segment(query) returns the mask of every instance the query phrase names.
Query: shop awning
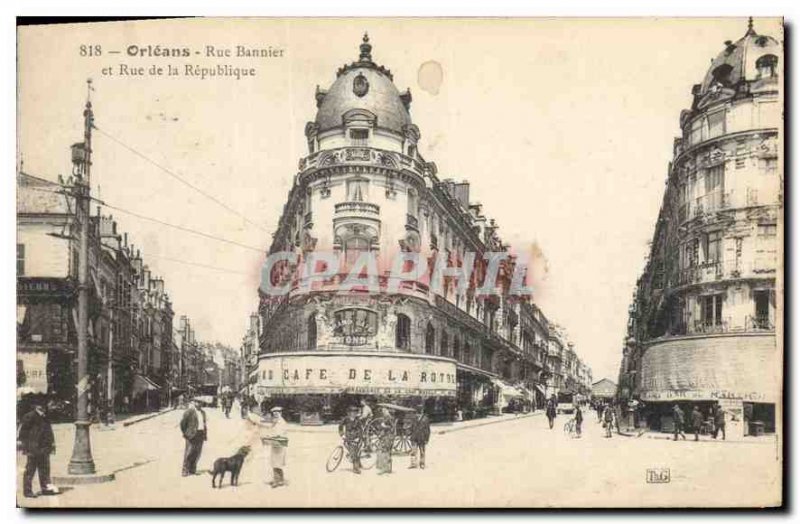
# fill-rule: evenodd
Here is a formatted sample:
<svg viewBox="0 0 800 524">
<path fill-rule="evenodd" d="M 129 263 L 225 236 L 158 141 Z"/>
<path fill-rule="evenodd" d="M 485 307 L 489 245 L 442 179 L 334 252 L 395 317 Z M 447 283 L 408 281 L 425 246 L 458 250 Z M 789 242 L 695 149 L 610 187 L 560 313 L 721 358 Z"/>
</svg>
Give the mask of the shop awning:
<svg viewBox="0 0 800 524">
<path fill-rule="evenodd" d="M 137 374 L 134 376 L 133 391 L 134 394 L 138 394 L 147 391 L 155 391 L 160 390 L 160 386 L 158 386 L 154 381 L 143 375 Z"/>
<path fill-rule="evenodd" d="M 493 384 L 499 388 L 501 396 L 508 398 L 525 398 L 526 394 L 516 387 L 511 385 L 504 381 L 497 379 L 493 379 Z"/>
</svg>

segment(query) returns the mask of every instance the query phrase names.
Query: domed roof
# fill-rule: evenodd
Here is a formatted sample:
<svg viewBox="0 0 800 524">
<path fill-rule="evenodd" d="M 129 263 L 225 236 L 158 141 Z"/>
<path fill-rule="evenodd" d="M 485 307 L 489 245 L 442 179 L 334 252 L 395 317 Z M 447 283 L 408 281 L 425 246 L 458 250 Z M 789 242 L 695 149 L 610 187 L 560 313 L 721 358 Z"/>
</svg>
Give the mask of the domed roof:
<svg viewBox="0 0 800 524">
<path fill-rule="evenodd" d="M 725 87 L 733 86 L 744 80 L 755 80 L 759 78 L 757 63 L 763 57 L 770 55 L 777 57 L 782 54 L 781 44 L 772 36 L 760 35 L 755 32 L 751 18 L 748 24 L 748 30 L 744 36 L 734 43 L 730 41 L 725 42 L 726 48 L 713 60 L 701 86 L 701 93 L 707 93 L 717 82 Z"/>
<path fill-rule="evenodd" d="M 342 67 L 337 73 L 337 79 L 327 91 L 318 89 L 317 96 L 318 111 L 315 119 L 319 132 L 343 125 L 345 114 L 354 110 L 366 111 L 374 115 L 377 127 L 388 129 L 399 134 L 403 133 L 403 127 L 412 123 L 408 109 L 411 101 L 410 91 L 401 94 L 394 85 L 390 71 L 372 62 L 370 41 L 365 33 L 360 49 L 361 53 L 358 61 Z"/>
</svg>

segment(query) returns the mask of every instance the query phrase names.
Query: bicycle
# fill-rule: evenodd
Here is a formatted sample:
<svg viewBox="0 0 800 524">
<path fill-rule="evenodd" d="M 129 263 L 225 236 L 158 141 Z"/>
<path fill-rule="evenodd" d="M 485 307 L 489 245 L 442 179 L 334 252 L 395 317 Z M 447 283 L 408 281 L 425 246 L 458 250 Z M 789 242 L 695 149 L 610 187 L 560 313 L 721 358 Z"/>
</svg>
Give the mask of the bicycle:
<svg viewBox="0 0 800 524">
<path fill-rule="evenodd" d="M 357 449 L 361 465 L 361 469 L 368 470 L 375 466 L 377 459 L 377 453 L 378 435 L 376 430 L 372 425 L 370 419 L 363 427 L 354 447 Z M 343 442 L 335 447 L 330 454 L 326 463 L 326 471 L 331 472 L 336 470 L 345 456 L 353 463 L 353 459 Z"/>
<path fill-rule="evenodd" d="M 565 424 L 563 429 L 565 434 L 571 437 L 576 437 L 577 433 L 577 426 L 575 418 L 570 418 Z"/>
</svg>

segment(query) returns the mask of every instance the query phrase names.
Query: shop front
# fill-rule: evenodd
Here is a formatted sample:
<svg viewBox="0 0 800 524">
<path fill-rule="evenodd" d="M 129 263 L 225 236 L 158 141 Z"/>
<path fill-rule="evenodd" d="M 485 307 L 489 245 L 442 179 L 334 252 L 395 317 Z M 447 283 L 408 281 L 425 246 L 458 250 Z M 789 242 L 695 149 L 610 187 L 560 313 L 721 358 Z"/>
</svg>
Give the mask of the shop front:
<svg viewBox="0 0 800 524">
<path fill-rule="evenodd" d="M 309 425 L 338 420 L 344 416 L 348 406 L 356 405 L 364 398 L 370 403 L 386 401 L 414 407 L 424 406 L 433 419 L 445 417 L 453 411 L 457 388 L 457 374 L 454 360 L 430 355 L 389 352 L 313 351 L 260 355 L 257 371 L 256 399 L 264 411 L 275 405 L 283 406 L 287 419 Z"/>
<path fill-rule="evenodd" d="M 709 426 L 713 410 L 718 406 L 725 411 L 726 431 L 729 438 L 739 438 L 752 435 L 774 432 L 776 423 L 775 406 L 780 402 L 780 382 L 772 378 L 780 375 L 774 336 L 745 335 L 729 336 L 721 335 L 710 337 L 689 337 L 655 342 L 646 349 L 641 362 L 641 380 L 638 399 L 643 405 L 641 410 L 649 428 L 670 433 L 674 427 L 673 407 L 679 405 L 687 421 L 696 406 Z"/>
</svg>

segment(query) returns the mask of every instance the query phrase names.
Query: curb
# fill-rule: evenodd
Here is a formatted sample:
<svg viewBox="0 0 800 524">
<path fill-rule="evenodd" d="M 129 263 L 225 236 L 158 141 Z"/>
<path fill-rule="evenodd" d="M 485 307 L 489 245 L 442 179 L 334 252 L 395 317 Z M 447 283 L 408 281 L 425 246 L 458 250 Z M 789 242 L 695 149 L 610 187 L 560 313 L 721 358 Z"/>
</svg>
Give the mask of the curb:
<svg viewBox="0 0 800 524">
<path fill-rule="evenodd" d="M 489 420 L 485 422 L 468 425 L 469 426 L 457 427 L 436 431 L 439 435 L 476 428 L 499 423 L 511 422 L 539 415 L 544 412 L 534 412 L 531 413 L 519 415 L 513 418 L 504 418 L 493 420 Z"/>
<path fill-rule="evenodd" d="M 108 482 L 115 480 L 115 472 L 111 472 L 107 473 L 96 473 L 85 475 L 53 475 L 51 482 L 58 486 L 68 486 L 83 485 L 96 484 Z"/>
<path fill-rule="evenodd" d="M 122 424 L 123 427 L 127 427 L 140 422 L 144 421 L 149 420 L 156 417 L 176 410 L 178 408 L 170 408 L 163 410 L 159 411 L 130 420 L 123 421 Z"/>
</svg>

